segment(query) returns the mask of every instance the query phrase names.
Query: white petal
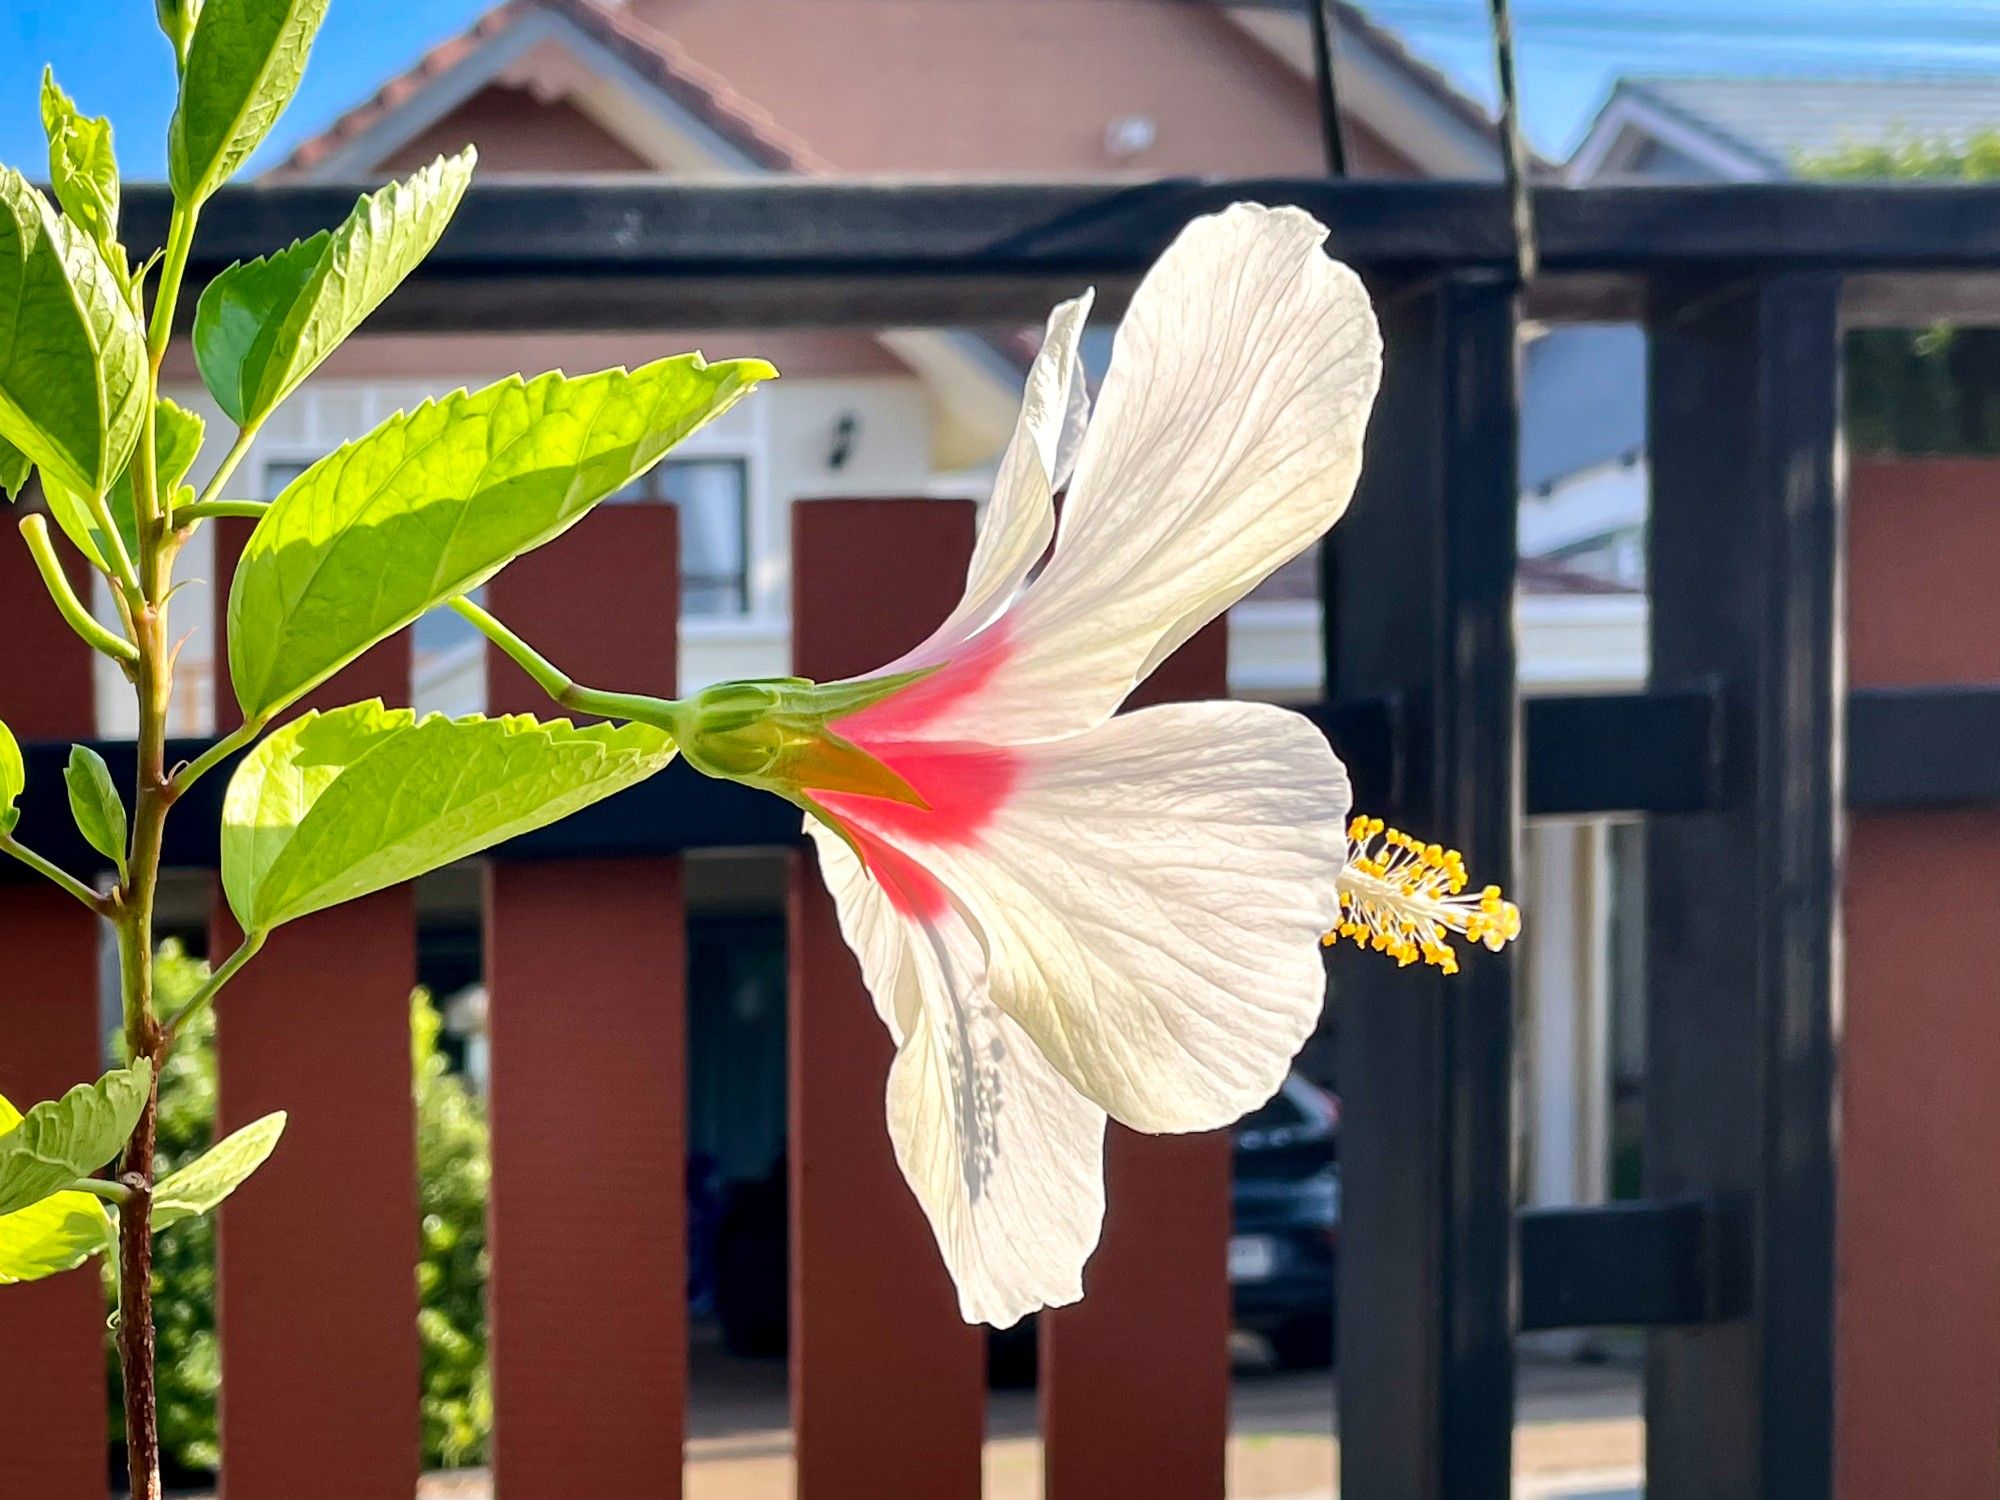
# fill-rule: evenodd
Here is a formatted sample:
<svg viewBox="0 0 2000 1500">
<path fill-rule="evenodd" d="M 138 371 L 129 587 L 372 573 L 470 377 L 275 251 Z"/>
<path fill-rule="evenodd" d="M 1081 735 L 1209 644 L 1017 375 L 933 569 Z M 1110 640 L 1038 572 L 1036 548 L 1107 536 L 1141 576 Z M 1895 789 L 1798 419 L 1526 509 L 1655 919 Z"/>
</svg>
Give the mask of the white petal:
<svg viewBox="0 0 2000 1500">
<path fill-rule="evenodd" d="M 1046 552 L 1054 531 L 1053 491 L 1067 481 L 1088 417 L 1087 384 L 1077 348 L 1095 295 L 1091 291 L 1059 305 L 1049 316 L 1044 341 L 1028 376 L 1016 429 L 997 471 L 994 493 L 985 507 L 962 601 L 928 641 L 882 671 L 890 672 L 936 661 L 984 627 L 1005 607 Z"/>
<path fill-rule="evenodd" d="M 1101 723 L 1167 654 L 1325 532 L 1347 507 L 1359 471 L 1363 434 L 1379 381 L 1380 337 L 1367 294 L 1353 273 L 1324 254 L 1325 228 L 1302 211 L 1239 205 L 1189 224 L 1143 281 L 1119 330 L 1109 371 L 1080 451 L 1052 561 L 1007 616 L 1010 658 L 982 689 L 936 726 L 936 734 L 1017 743 L 1052 738 Z"/>
<path fill-rule="evenodd" d="M 1016 1024 L 995 1007 L 986 989 L 986 954 L 977 934 L 957 909 L 925 921 L 908 920 L 894 909 L 841 838 L 810 822 L 845 937 L 859 958 L 879 1011 L 899 1045 L 887 1087 L 888 1124 L 898 1162 L 933 1229 L 967 1321 L 1008 1326 L 1035 1309 L 1073 1302 L 1082 1295 L 1082 1267 L 1097 1243 L 1102 1222 L 1104 1113 L 1065 1081 Z"/>
<path fill-rule="evenodd" d="M 1318 936 L 1335 924 L 1350 793 L 1346 773 L 1318 730 L 1300 716 L 1267 704 L 1168 705 L 1134 712 L 1070 740 L 1029 747 L 1016 790 L 971 847 L 908 846 L 964 904 L 985 935 L 993 1001 L 1022 1026 L 1067 1079 L 1117 1119 L 1142 1131 L 1169 1132 L 1220 1128 L 1270 1098 L 1320 1016 L 1325 988 Z"/>
<path fill-rule="evenodd" d="M 804 828 L 815 844 L 820 871 L 834 900 L 842 937 L 856 956 L 879 1018 L 900 1048 L 915 1026 L 921 1002 L 918 974 L 910 959 L 904 920 L 872 879 L 848 844 L 819 820 L 808 815 Z"/>
</svg>

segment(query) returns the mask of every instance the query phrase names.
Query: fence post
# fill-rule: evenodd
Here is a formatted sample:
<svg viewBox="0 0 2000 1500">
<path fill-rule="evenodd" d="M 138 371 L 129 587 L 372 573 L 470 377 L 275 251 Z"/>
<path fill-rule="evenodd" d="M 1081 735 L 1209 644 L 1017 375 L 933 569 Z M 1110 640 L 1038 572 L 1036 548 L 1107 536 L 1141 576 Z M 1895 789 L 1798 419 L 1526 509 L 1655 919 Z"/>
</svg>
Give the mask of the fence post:
<svg viewBox="0 0 2000 1500">
<path fill-rule="evenodd" d="M 1652 1332 L 1647 1371 L 1648 1494 L 1659 1500 L 1826 1500 L 1831 1488 L 1832 1078 L 1838 996 L 1836 823 L 1845 790 L 1840 628 L 1843 501 L 1838 459 L 1839 283 L 1834 275 L 1800 274 L 1719 287 L 1713 282 L 1656 286 L 1650 311 L 1651 661 L 1655 688 L 1718 684 L 1723 706 L 1714 810 L 1656 819 L 1647 828 L 1648 1056 L 1644 1172 L 1649 1196 L 1707 1196 L 1717 1219 L 1715 1324 Z"/>
<path fill-rule="evenodd" d="M 1514 1263 L 1510 1177 L 1513 954 L 1472 953 L 1456 977 L 1423 967 L 1399 970 L 1346 946 L 1334 956 L 1330 1005 L 1342 1102 L 1343 1228 L 1337 1267 L 1342 1493 L 1351 1500 L 1490 1500 L 1509 1492 L 1512 1442 Z M 1337 705 L 1387 698 L 1398 736 L 1390 786 L 1358 786 L 1357 805 L 1428 839 L 1460 848 L 1477 879 L 1511 886 L 1519 827 L 1520 788 L 1513 624 L 1517 445 L 1516 294 L 1505 279 L 1465 274 L 1383 295 L 1386 378 L 1370 433 L 1360 492 L 1322 554 L 1328 696 Z"/>
<path fill-rule="evenodd" d="M 415 902 L 406 885 L 286 925 L 218 1000 L 219 1130 L 233 1130 L 276 1108 L 290 1112 L 285 1138 L 269 1163 L 221 1211 L 218 1239 L 218 1325 L 222 1354 L 221 1417 L 225 1481 L 230 1500 L 345 1500 L 352 1495 L 409 1496 L 420 1470 L 420 1371 L 415 1270 L 418 1247 L 409 998 L 415 979 Z M 407 631 L 375 648 L 312 694 L 302 707 L 329 708 L 379 695 L 392 706 L 409 701 L 410 647 Z M 217 610 L 249 529 L 243 523 L 216 523 Z M 213 955 L 229 952 L 238 935 L 218 891 L 210 941 Z M 237 723 L 235 697 L 218 669 L 218 728 Z"/>
<path fill-rule="evenodd" d="M 922 1496 L 926 1500 L 978 1500 L 985 1416 L 983 1337 L 960 1321 L 951 1285 L 924 1217 L 896 1167 L 882 1108 L 893 1045 L 876 1016 L 809 851 L 792 855 L 789 948 L 790 978 L 789 1052 L 792 1407 L 800 1500 L 842 1500 L 855 1496 Z M 793 663 L 799 674 L 825 681 L 882 666 L 923 637 L 956 603 L 973 544 L 973 507 L 965 502 L 810 500 L 793 504 Z"/>
<path fill-rule="evenodd" d="M 80 1271 L 0 1292 L 0 1500 L 102 1500 L 107 1485 L 104 1309 L 96 1263 Z M 105 1057 L 101 1019 L 98 919 L 76 901 L 17 867 L 0 876 L 0 1080 L 0 1092 L 21 1108 L 99 1076 Z M 0 524 L 0 598 L 8 601 L 8 647 L 0 653 L 0 715 L 19 739 L 88 738 L 94 727 L 93 655 L 56 615 L 14 526 Z M 27 798 L 62 800 L 66 794 L 60 783 L 30 786 Z"/>
<path fill-rule="evenodd" d="M 680 1494 L 686 1393 L 686 955 L 681 861 L 677 858 L 508 859 L 504 853 L 487 865 L 486 936 L 493 1167 L 489 1304 L 495 1409 L 494 1482 L 508 1500 L 627 1494 L 669 1499 Z M 491 609 L 579 682 L 670 697 L 675 690 L 679 591 L 676 510 L 659 505 L 607 506 L 558 540 L 510 565 L 487 589 Z M 488 711 L 561 714 L 516 666 L 487 648 Z"/>
<path fill-rule="evenodd" d="M 1092 1500 L 1115 1494 L 1143 1494 L 1151 1500 L 1220 1500 L 1224 1492 L 1229 1417 L 1231 1300 L 1227 1278 L 1231 1164 L 1229 1131 L 1149 1138 L 1113 1124 L 1107 1138 L 1105 1235 L 1085 1274 L 1086 1301 L 1043 1314 L 1039 1329 L 1045 1490 L 1049 1500 Z M 1136 691 L 1130 705 L 1226 697 L 1228 634 L 1226 617 L 1203 629 Z"/>
</svg>

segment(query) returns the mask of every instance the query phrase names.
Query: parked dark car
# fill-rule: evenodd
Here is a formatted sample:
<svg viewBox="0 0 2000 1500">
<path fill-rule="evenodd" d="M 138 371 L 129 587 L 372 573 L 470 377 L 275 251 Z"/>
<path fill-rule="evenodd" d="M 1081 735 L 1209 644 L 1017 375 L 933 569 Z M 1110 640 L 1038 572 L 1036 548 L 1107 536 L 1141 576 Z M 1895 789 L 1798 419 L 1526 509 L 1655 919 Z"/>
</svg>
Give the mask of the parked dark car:
<svg viewBox="0 0 2000 1500">
<path fill-rule="evenodd" d="M 1340 1222 L 1340 1183 L 1337 1150 L 1340 1110 L 1337 1099 L 1295 1074 L 1269 1102 L 1237 1125 L 1233 1133 L 1232 1236 L 1227 1260 L 1236 1326 L 1266 1337 L 1279 1363 L 1293 1367 L 1325 1367 L 1335 1353 L 1334 1270 Z"/>
<path fill-rule="evenodd" d="M 1267 1339 L 1281 1365 L 1324 1368 L 1334 1356 L 1333 1277 L 1340 1209 L 1337 1149 L 1340 1109 L 1337 1098 L 1294 1074 L 1267 1103 L 1233 1129 L 1232 1235 L 1228 1263 L 1236 1324 Z M 714 1302 L 725 1346 L 739 1355 L 780 1356 L 786 1349 L 788 1284 L 785 1167 L 781 1157 L 766 1178 L 729 1185 L 714 1243 Z M 1035 1361 L 1032 1318 L 990 1339 L 990 1364 L 995 1381 L 1013 1385 L 1032 1381 Z"/>
</svg>

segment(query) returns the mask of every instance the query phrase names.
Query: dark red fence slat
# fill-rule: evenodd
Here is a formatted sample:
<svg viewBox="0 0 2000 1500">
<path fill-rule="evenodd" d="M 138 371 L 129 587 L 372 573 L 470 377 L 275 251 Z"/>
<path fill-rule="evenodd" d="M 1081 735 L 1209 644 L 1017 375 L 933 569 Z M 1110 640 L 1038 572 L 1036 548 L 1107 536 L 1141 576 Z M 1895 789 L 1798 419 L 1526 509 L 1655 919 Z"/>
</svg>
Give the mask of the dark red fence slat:
<svg viewBox="0 0 2000 1500">
<path fill-rule="evenodd" d="M 491 1311 L 497 1484 L 509 1500 L 628 1494 L 670 1499 L 680 1493 L 686 1393 L 686 956 L 680 860 L 635 858 L 495 863 L 488 868 L 486 927 L 493 1158 Z M 665 695 L 674 692 L 678 604 L 676 512 L 663 506 L 612 506 L 498 576 L 488 588 L 491 609 L 580 682 Z M 511 661 L 488 651 L 489 709 L 551 717 L 560 713 Z"/>
<path fill-rule="evenodd" d="M 924 1218 L 895 1165 L 881 1104 L 893 1048 L 870 1003 L 810 854 L 793 855 L 790 910 L 791 1379 L 800 1500 L 847 1500 L 860 1496 L 978 1497 L 984 1421 L 983 1339 L 959 1320 L 953 1291 Z M 818 500 L 793 505 L 793 661 L 798 673 L 823 681 L 878 667 L 920 639 L 955 604 L 971 552 L 974 508 L 963 502 Z"/>
<path fill-rule="evenodd" d="M 96 1266 L 0 1293 L 0 1500 L 100 1500 L 105 1493 L 107 1432 L 104 1372 L 104 1307 Z M 71 898 L 45 885 L 0 885 L 0 1091 L 21 1108 L 97 1076 L 104 1058 L 100 1029 L 97 919 Z M 94 722 L 91 653 L 56 616 L 13 525 L 0 525 L 0 598 L 9 602 L 7 648 L 0 652 L 0 716 L 20 738 L 86 737 Z M 64 798 L 60 783 L 29 787 L 30 798 Z"/>
<path fill-rule="evenodd" d="M 415 1145 L 408 997 L 415 980 L 415 900 L 402 886 L 282 927 L 219 1001 L 220 1128 L 232 1130 L 276 1108 L 289 1111 L 290 1125 L 275 1156 L 221 1212 L 218 1245 L 222 1441 L 226 1500 L 344 1500 L 355 1495 L 410 1496 L 420 1469 L 420 1357 L 417 1331 Z M 309 697 L 306 707 L 328 708 L 378 695 L 392 705 L 409 701 L 410 647 L 407 632 L 377 647 Z M 217 531 L 217 578 L 228 578 L 248 528 L 238 523 Z M 227 953 L 237 936 L 218 897 L 211 952 Z M 226 679 L 217 683 L 217 718 L 226 728 L 236 717 Z"/>
<path fill-rule="evenodd" d="M 1048 1500 L 1093 1500 L 1112 1495 L 1145 1495 L 1151 1500 L 1219 1500 L 1224 1492 L 1229 1403 L 1230 1300 L 1225 1263 L 1229 1229 L 1230 1157 L 1227 1131 L 1185 1136 L 1145 1137 L 1113 1124 L 1107 1142 L 1107 1206 L 1104 1239 L 1085 1273 L 1085 1301 L 1044 1315 L 1040 1328 L 1045 1489 Z M 1131 705 L 1224 697 L 1227 690 L 1227 620 L 1199 632 L 1134 694 Z"/>
<path fill-rule="evenodd" d="M 1846 1500 L 1893 1496 L 1982 1496 L 2000 1493 L 2000 1448 L 1994 1441 L 1995 1412 L 2000 1410 L 2000 1184 L 1990 1166 L 2000 1146 L 1991 1064 L 2000 1051 L 2000 1014 L 1981 963 L 1966 958 L 2000 917 L 1991 881 L 1943 872 L 1985 871 L 2000 857 L 2000 817 L 1989 807 L 1855 815 L 1851 823 L 1844 915 L 1847 949 L 1840 1136 L 1835 1438 L 1837 1493 Z M 2000 459 L 1982 458 L 1858 460 L 1852 471 L 1849 520 L 1850 673 L 1856 688 L 1981 683 L 2000 679 L 2000 611 L 1992 591 L 1991 560 L 2000 543 Z"/>
</svg>

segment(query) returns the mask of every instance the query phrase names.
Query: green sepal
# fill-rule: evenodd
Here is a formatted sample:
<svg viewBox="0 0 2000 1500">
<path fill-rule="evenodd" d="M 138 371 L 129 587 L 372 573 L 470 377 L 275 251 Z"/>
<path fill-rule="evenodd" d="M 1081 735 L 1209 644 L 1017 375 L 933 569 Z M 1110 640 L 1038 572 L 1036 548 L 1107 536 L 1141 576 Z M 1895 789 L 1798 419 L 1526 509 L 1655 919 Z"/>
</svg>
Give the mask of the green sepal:
<svg viewBox="0 0 2000 1500">
<path fill-rule="evenodd" d="M 820 685 L 798 678 L 734 681 L 717 684 L 674 706 L 675 731 L 688 762 L 706 774 L 768 790 L 796 801 L 809 792 L 871 796 L 922 808 L 929 804 L 901 775 L 861 747 L 831 730 L 831 722 L 883 701 L 929 674 L 929 670 Z"/>
</svg>

